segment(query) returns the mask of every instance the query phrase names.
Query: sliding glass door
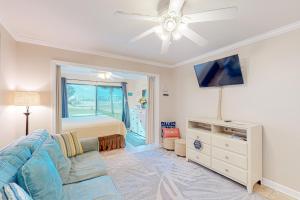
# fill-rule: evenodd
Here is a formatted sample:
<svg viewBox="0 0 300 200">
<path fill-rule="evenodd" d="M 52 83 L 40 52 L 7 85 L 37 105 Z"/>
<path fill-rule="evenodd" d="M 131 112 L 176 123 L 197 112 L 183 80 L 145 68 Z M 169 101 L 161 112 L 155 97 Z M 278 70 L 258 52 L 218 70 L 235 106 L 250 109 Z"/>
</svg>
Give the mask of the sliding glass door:
<svg viewBox="0 0 300 200">
<path fill-rule="evenodd" d="M 123 104 L 123 94 L 122 89 L 121 87 L 107 86 L 97 86 L 97 114 L 100 115 L 105 115 L 113 117 L 117 119 L 122 120 Z"/>
<path fill-rule="evenodd" d="M 89 116 L 104 115 L 109 116 L 117 119 L 122 120 L 123 104 L 124 106 L 123 99 L 124 99 L 123 94 L 122 88 L 117 86 L 100 86 L 84 84 L 75 84 L 67 83 L 68 108 L 70 117 L 76 117 Z"/>
</svg>

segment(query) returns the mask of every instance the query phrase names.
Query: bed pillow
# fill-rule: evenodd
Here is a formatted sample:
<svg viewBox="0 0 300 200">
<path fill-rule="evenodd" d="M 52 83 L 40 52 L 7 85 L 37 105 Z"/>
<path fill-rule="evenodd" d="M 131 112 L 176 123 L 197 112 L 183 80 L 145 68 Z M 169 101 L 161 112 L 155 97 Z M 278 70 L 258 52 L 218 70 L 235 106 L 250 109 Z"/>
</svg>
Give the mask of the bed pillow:
<svg viewBox="0 0 300 200">
<path fill-rule="evenodd" d="M 83 150 L 81 144 L 78 139 L 77 134 L 73 132 L 66 132 L 68 133 L 58 134 L 54 135 L 55 140 L 58 142 L 63 153 L 66 157 L 71 157 L 82 154 L 83 152 Z"/>
<path fill-rule="evenodd" d="M 26 164 L 19 170 L 18 175 L 18 182 L 21 187 L 35 200 L 58 200 L 63 199 L 63 194 L 64 196 L 63 190 L 62 181 L 59 174 L 46 150 L 42 149 L 38 149 L 33 155 L 31 159 L 30 158 Z"/>
<path fill-rule="evenodd" d="M 4 188 L 5 194 L 7 198 L 7 200 L 33 200 L 20 186 L 15 183 L 10 183 L 4 186 Z M 1 196 L 0 198 L 1 200 Z"/>
</svg>

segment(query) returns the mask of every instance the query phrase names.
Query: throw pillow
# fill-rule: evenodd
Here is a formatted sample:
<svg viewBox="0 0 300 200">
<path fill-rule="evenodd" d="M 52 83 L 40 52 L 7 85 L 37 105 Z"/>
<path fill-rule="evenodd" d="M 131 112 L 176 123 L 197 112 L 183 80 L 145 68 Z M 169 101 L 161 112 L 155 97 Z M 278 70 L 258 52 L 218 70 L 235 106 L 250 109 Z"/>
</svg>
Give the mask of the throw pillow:
<svg viewBox="0 0 300 200">
<path fill-rule="evenodd" d="M 17 168 L 11 164 L 6 160 L 1 158 L 0 161 L 0 190 L 2 190 L 3 186 L 8 183 L 13 182 L 15 181 L 17 172 L 18 172 L 18 168 Z"/>
<path fill-rule="evenodd" d="M 7 200 L 6 195 L 5 196 L 4 191 L 1 191 L 0 194 L 0 200 Z"/>
<path fill-rule="evenodd" d="M 53 138 L 49 138 L 42 146 L 48 153 L 53 162 L 61 177 L 63 182 L 64 183 L 68 181 L 70 169 L 71 167 L 71 163 L 70 159 L 64 156 L 62 152 L 58 143 Z"/>
<path fill-rule="evenodd" d="M 81 144 L 78 139 L 77 134 L 73 132 L 69 132 L 69 133 L 58 134 L 54 135 L 55 140 L 58 142 L 64 155 L 68 157 L 72 157 L 83 153 L 83 150 Z"/>
<path fill-rule="evenodd" d="M 4 188 L 5 194 L 7 198 L 7 200 L 33 200 L 20 186 L 15 183 L 10 183 L 4 186 Z"/>
<path fill-rule="evenodd" d="M 180 133 L 179 128 L 163 128 L 163 138 L 180 138 Z"/>
<path fill-rule="evenodd" d="M 63 188 L 62 184 L 63 184 L 58 172 L 55 167 L 47 151 L 43 149 L 38 149 L 32 156 L 24 166 L 19 170 L 18 175 L 18 182 L 21 187 L 35 200 L 59 200 L 63 199 Z"/>
<path fill-rule="evenodd" d="M 176 126 L 176 122 L 174 121 L 172 122 L 161 122 L 161 135 L 163 138 L 163 128 L 175 128 Z"/>
</svg>

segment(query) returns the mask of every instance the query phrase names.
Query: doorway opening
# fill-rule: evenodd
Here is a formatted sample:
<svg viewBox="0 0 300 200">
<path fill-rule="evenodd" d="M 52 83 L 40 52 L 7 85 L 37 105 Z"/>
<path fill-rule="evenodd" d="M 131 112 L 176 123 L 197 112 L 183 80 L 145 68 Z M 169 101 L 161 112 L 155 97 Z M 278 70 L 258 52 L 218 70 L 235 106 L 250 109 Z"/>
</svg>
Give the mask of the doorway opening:
<svg viewBox="0 0 300 200">
<path fill-rule="evenodd" d="M 159 106 L 155 106 L 154 101 L 158 100 L 156 88 L 158 79 L 153 75 L 124 71 L 118 71 L 114 70 L 82 66 L 78 66 L 73 64 L 56 64 L 56 71 L 60 69 L 60 73 L 55 72 L 61 76 L 61 84 L 65 86 L 65 96 L 61 96 L 60 102 L 55 105 L 62 105 L 61 113 L 57 115 L 58 111 L 54 112 L 54 130 L 59 130 L 59 122 L 61 132 L 71 127 L 80 129 L 83 127 L 89 127 L 86 132 L 81 132 L 78 136 L 81 138 L 94 136 L 101 137 L 101 133 L 94 135 L 91 130 L 91 126 L 97 126 L 104 123 L 105 125 L 112 124 L 112 121 L 122 123 L 125 128 L 124 133 L 116 128 L 118 125 L 105 132 L 105 134 L 123 134 L 127 147 L 134 148 L 143 145 L 156 143 L 156 134 L 154 134 L 157 127 L 154 115 L 158 114 L 156 110 Z M 57 121 L 57 116 L 63 116 Z M 102 126 L 100 133 L 104 130 Z M 57 102 L 58 94 L 55 98 Z"/>
</svg>

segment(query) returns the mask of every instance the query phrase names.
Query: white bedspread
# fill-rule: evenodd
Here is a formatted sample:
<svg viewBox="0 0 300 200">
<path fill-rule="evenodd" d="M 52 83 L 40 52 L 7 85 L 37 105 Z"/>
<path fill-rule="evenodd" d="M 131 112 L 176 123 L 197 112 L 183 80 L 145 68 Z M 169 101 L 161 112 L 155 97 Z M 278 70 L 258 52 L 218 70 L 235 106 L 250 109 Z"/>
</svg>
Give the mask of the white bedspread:
<svg viewBox="0 0 300 200">
<path fill-rule="evenodd" d="M 96 137 L 100 137 L 113 135 L 117 134 L 125 136 L 126 132 L 126 128 L 123 122 L 114 118 L 106 116 L 94 116 L 92 117 L 88 117 L 68 118 L 62 119 L 62 130 L 65 131 L 72 131 L 76 132 L 79 138 Z"/>
</svg>

